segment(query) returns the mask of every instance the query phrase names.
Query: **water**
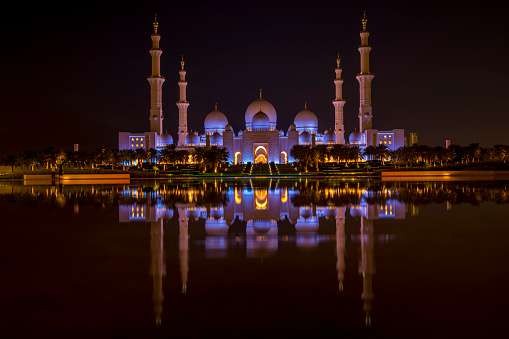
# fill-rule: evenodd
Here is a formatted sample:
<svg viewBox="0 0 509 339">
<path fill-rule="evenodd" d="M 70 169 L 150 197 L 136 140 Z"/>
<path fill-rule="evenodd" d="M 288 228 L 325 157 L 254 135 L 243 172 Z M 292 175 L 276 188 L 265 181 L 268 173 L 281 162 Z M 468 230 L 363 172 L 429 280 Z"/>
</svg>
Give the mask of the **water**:
<svg viewBox="0 0 509 339">
<path fill-rule="evenodd" d="M 482 183 L 382 183 L 374 181 L 300 181 L 262 180 L 258 181 L 235 181 L 142 182 L 129 185 L 35 186 L 0 183 L 0 211 L 2 218 L 1 330 L 5 337 L 136 337 L 143 338 L 193 337 L 364 337 L 397 338 L 426 337 L 475 337 L 492 335 L 505 329 L 508 301 L 509 184 L 504 182 Z"/>
</svg>

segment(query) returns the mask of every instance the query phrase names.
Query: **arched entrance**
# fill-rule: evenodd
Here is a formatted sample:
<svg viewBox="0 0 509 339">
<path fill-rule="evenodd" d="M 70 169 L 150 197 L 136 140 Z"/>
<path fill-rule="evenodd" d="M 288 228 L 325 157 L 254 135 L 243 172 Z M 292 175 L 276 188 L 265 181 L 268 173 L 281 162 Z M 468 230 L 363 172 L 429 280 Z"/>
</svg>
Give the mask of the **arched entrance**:
<svg viewBox="0 0 509 339">
<path fill-rule="evenodd" d="M 288 160 L 288 156 L 287 152 L 283 151 L 280 154 L 280 163 L 283 164 L 287 164 Z"/>
<path fill-rule="evenodd" d="M 235 165 L 240 164 L 242 160 L 241 157 L 241 152 L 235 152 L 234 157 L 234 163 Z"/>
<path fill-rule="evenodd" d="M 259 145 L 255 147 L 253 156 L 255 165 L 256 164 L 267 164 L 268 162 L 268 152 L 266 146 L 260 145 Z"/>
</svg>

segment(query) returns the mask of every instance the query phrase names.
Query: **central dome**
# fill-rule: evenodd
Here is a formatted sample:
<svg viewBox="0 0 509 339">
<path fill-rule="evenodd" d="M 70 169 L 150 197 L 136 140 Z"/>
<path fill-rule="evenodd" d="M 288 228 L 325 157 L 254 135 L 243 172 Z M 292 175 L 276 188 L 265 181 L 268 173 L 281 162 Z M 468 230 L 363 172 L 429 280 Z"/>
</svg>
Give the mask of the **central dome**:
<svg viewBox="0 0 509 339">
<path fill-rule="evenodd" d="M 261 113 L 267 117 L 269 125 L 270 130 L 275 129 L 277 120 L 277 115 L 276 110 L 272 104 L 268 101 L 264 99 L 260 98 L 251 103 L 247 108 L 245 114 L 245 118 L 246 128 L 249 130 L 253 128 L 252 123 L 253 125 L 255 115 Z"/>
<path fill-rule="evenodd" d="M 269 119 L 266 114 L 260 111 L 261 112 L 256 113 L 252 120 L 252 129 L 255 130 L 266 130 L 270 128 L 270 123 Z"/>
<path fill-rule="evenodd" d="M 204 122 L 205 132 L 208 134 L 216 132 L 222 133 L 225 129 L 225 126 L 228 125 L 228 120 L 224 113 L 220 112 L 217 108 L 217 104 L 215 108 L 212 112 L 211 112 L 206 115 Z"/>
<path fill-rule="evenodd" d="M 307 109 L 305 109 L 301 111 L 295 116 L 294 123 L 296 127 L 296 128 L 299 132 L 304 131 L 308 131 L 314 133 L 316 133 L 318 128 L 318 120 L 316 114 L 311 111 Z"/>
</svg>

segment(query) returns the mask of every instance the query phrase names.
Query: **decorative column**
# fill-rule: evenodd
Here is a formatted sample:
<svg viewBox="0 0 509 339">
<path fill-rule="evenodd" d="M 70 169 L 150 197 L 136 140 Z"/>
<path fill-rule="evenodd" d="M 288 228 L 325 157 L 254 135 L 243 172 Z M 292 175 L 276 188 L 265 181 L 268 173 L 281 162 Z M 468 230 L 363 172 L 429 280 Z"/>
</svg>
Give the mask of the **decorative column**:
<svg viewBox="0 0 509 339">
<path fill-rule="evenodd" d="M 343 82 L 342 77 L 342 70 L 340 64 L 340 57 L 338 53 L 336 60 L 335 78 L 334 82 L 335 88 L 335 98 L 332 102 L 335 110 L 335 126 L 334 131 L 336 144 L 345 144 L 344 127 L 343 109 L 346 102 L 343 100 L 342 91 Z"/>
<path fill-rule="evenodd" d="M 186 137 L 188 133 L 187 112 L 189 105 L 186 95 L 186 90 L 187 86 L 186 77 L 185 64 L 183 56 L 180 63 L 179 78 L 178 87 L 179 85 L 179 100 L 177 103 L 179 113 L 178 130 L 178 146 L 182 146 L 186 144 L 185 143 Z"/>
<path fill-rule="evenodd" d="M 151 66 L 151 77 L 147 78 L 150 86 L 150 113 L 149 117 L 150 125 L 150 131 L 158 133 L 159 135 L 163 135 L 163 122 L 162 99 L 162 86 L 165 80 L 160 73 L 160 57 L 163 51 L 159 48 L 160 36 L 158 33 L 158 26 L 159 26 L 156 15 L 153 24 L 153 32 L 151 36 L 152 43 L 152 47 L 150 51 L 152 68 Z"/>
<path fill-rule="evenodd" d="M 359 132 L 362 133 L 367 129 L 371 129 L 373 116 L 372 111 L 372 106 L 371 85 L 374 75 L 370 73 L 370 61 L 369 57 L 371 49 L 369 46 L 369 33 L 367 30 L 367 25 L 368 21 L 365 11 L 361 22 L 362 26 L 362 30 L 360 34 L 361 44 L 358 49 L 360 54 L 360 72 L 356 77 L 359 83 L 360 98 L 359 109 Z"/>
</svg>

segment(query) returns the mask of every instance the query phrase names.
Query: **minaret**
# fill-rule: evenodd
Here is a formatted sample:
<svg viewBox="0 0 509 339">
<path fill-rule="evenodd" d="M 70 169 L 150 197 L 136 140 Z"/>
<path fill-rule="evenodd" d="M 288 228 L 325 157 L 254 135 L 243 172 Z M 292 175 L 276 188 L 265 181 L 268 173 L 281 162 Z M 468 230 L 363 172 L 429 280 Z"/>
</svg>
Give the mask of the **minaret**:
<svg viewBox="0 0 509 339">
<path fill-rule="evenodd" d="M 181 290 L 182 294 L 186 294 L 187 292 L 188 275 L 189 269 L 189 244 L 188 223 L 188 219 L 186 213 L 185 207 L 178 207 L 179 234 L 179 257 L 181 280 Z"/>
<path fill-rule="evenodd" d="M 150 122 L 150 131 L 155 132 L 162 136 L 163 132 L 163 122 L 162 99 L 162 86 L 165 80 L 161 75 L 160 70 L 160 57 L 163 51 L 159 48 L 160 36 L 157 29 L 159 25 L 156 16 L 153 23 L 153 31 L 151 37 L 152 43 L 152 47 L 150 51 L 152 67 L 151 72 L 151 76 L 147 79 L 150 86 L 150 114 L 149 118 Z"/>
<path fill-rule="evenodd" d="M 188 133 L 187 116 L 187 112 L 189 105 L 187 101 L 186 92 L 187 85 L 186 78 L 185 64 L 183 56 L 182 56 L 180 64 L 179 76 L 179 80 L 178 84 L 179 88 L 179 101 L 177 102 L 177 106 L 179 111 L 178 132 L 178 146 L 182 146 L 185 144 L 185 140 Z"/>
<path fill-rule="evenodd" d="M 345 219 L 346 207 L 337 207 L 336 210 L 336 250 L 337 264 L 336 264 L 338 280 L 338 289 L 341 293 L 344 289 L 344 279 L 346 267 L 345 260 Z"/>
<path fill-rule="evenodd" d="M 361 298 L 363 302 L 363 308 L 365 315 L 365 322 L 366 326 L 371 326 L 371 320 L 372 302 L 374 297 L 373 290 L 373 277 L 375 273 L 374 254 L 374 236 L 373 221 L 365 218 L 361 216 L 361 258 L 359 268 L 359 272 L 362 276 L 363 286 Z"/>
<path fill-rule="evenodd" d="M 334 130 L 335 136 L 335 144 L 345 144 L 344 130 L 343 109 L 345 102 L 343 99 L 342 92 L 343 81 L 342 78 L 342 70 L 340 64 L 340 57 L 338 53 L 336 60 L 335 78 L 334 82 L 335 86 L 335 98 L 332 103 L 333 103 L 335 111 L 335 126 Z"/>
<path fill-rule="evenodd" d="M 358 49 L 360 53 L 360 72 L 356 77 L 359 83 L 360 96 L 359 111 L 359 132 L 362 133 L 367 129 L 371 129 L 373 116 L 372 110 L 371 85 L 374 75 L 370 73 L 370 66 L 369 57 L 371 49 L 368 41 L 369 37 L 369 33 L 367 30 L 367 25 L 368 21 L 365 11 L 361 21 L 362 25 L 362 30 L 360 34 L 361 41 L 361 45 Z"/>
<path fill-rule="evenodd" d="M 151 273 L 153 281 L 153 303 L 155 323 L 160 326 L 162 317 L 164 296 L 163 289 L 163 278 L 165 274 L 164 251 L 164 241 L 163 218 L 158 221 L 151 223 L 151 228 L 150 232 L 151 236 Z"/>
</svg>

